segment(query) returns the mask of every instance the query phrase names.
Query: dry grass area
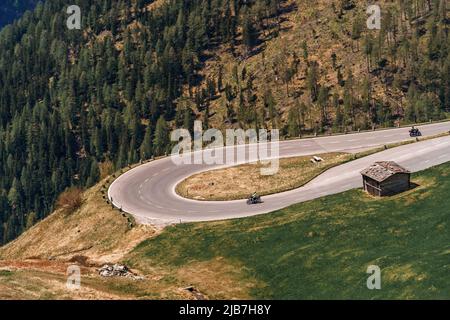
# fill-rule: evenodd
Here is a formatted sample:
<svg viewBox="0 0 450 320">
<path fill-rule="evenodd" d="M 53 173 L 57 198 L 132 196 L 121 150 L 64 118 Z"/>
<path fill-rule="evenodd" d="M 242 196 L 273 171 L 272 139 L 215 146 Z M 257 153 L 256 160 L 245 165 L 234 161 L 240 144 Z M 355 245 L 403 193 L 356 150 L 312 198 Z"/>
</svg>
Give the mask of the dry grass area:
<svg viewBox="0 0 450 320">
<path fill-rule="evenodd" d="M 146 9 L 148 10 L 146 11 L 151 11 L 156 9 L 160 7 L 166 3 L 168 1 L 164 0 L 158 0 L 154 1 L 148 5 Z"/>
<path fill-rule="evenodd" d="M 251 299 L 250 290 L 258 286 L 258 282 L 254 279 L 243 281 L 242 273 L 245 268 L 242 264 L 237 265 L 231 263 L 221 256 L 208 261 L 196 262 L 191 263 L 176 270 L 176 274 L 178 278 L 192 284 L 206 294 L 206 298 L 209 298 L 208 294 L 212 294 L 214 299 L 241 300 Z"/>
<path fill-rule="evenodd" d="M 152 299 L 194 299 L 193 294 L 183 289 L 166 274 L 162 275 L 146 274 L 144 280 L 136 280 L 124 278 L 103 278 L 98 275 L 96 266 L 81 266 L 81 275 L 80 288 L 73 290 L 67 288 L 67 269 L 71 262 L 35 260 L 14 261 L 0 261 L 0 299 L 27 299 L 60 300 L 64 299 L 103 300 Z"/>
<path fill-rule="evenodd" d="M 188 287 L 192 287 L 196 289 L 203 299 L 236 299 L 241 300 L 252 299 L 251 291 L 257 288 L 264 287 L 264 284 L 254 278 L 249 278 L 247 274 L 247 269 L 241 263 L 222 257 L 215 257 L 211 259 L 201 260 L 194 259 L 186 263 L 178 265 L 173 265 L 162 263 L 158 260 L 154 260 L 142 253 L 149 247 L 143 247 L 132 252 L 127 258 L 127 263 L 135 269 L 141 270 L 148 278 L 153 280 L 152 285 L 160 284 L 159 289 L 153 291 L 153 296 L 146 295 L 147 297 L 154 298 L 196 299 L 195 295 L 183 289 Z M 173 255 L 168 252 L 168 256 Z"/>
<path fill-rule="evenodd" d="M 38 271 L 29 271 L 0 271 L 0 283 L 1 299 L 6 300 L 27 300 L 42 299 L 46 300 L 51 299 L 60 299 L 64 300 L 71 299 L 98 299 L 105 300 L 117 298 L 116 296 L 99 291 L 91 288 L 83 287 L 76 291 L 72 292 L 67 290 L 64 285 L 64 279 L 62 275 Z"/>
<path fill-rule="evenodd" d="M 120 297 L 119 295 L 103 291 L 88 285 L 84 285 L 82 277 L 82 285 L 79 290 L 72 291 L 66 288 L 66 270 L 70 263 L 54 261 L 36 260 L 25 260 L 19 261 L 0 261 L 0 299 L 104 299 L 116 299 Z M 95 269 L 81 266 L 81 274 L 85 277 L 91 277 L 95 276 Z"/>
<path fill-rule="evenodd" d="M 80 188 L 74 187 L 72 187 L 60 194 L 57 200 L 57 208 L 62 209 L 63 209 L 68 212 L 72 212 L 79 208 L 82 204 L 83 201 L 82 196 L 83 192 Z"/>
<path fill-rule="evenodd" d="M 83 255 L 96 262 L 109 261 L 117 261 L 125 254 L 141 241 L 155 234 L 157 230 L 148 226 L 138 226 L 131 228 L 127 222 L 127 218 L 121 215 L 117 210 L 113 210 L 102 198 L 101 189 L 102 183 L 98 184 L 81 195 L 82 201 L 75 210 L 69 212 L 68 207 L 64 205 L 48 217 L 34 226 L 14 241 L 0 249 L 0 258 L 7 259 L 25 259 L 32 258 L 47 259 L 52 258 L 69 259 L 76 255 Z"/>
<path fill-rule="evenodd" d="M 211 298 L 216 299 L 230 297 L 241 299 L 250 298 L 249 290 L 255 286 L 250 282 L 241 285 L 243 268 L 225 259 L 197 262 L 175 267 L 159 264 L 150 260 L 132 267 L 133 272 L 143 276 L 144 280 L 136 280 L 125 278 L 103 278 L 98 275 L 98 268 L 105 263 L 123 263 L 129 266 L 129 259 L 134 255 L 129 253 L 143 241 L 159 235 L 161 230 L 151 226 L 137 225 L 130 228 L 127 219 L 105 202 L 102 193 L 102 186 L 106 180 L 81 194 L 72 190 L 61 198 L 60 207 L 51 215 L 31 228 L 14 241 L 0 248 L 0 299 L 186 299 Z M 76 263 L 81 269 L 81 287 L 78 291 L 66 289 L 67 267 Z M 199 290 L 195 294 L 183 289 L 192 285 Z M 69 206 L 75 198 L 77 206 Z"/>
<path fill-rule="evenodd" d="M 160 266 L 147 260 L 139 266 L 140 272 L 133 268 L 134 272 L 144 276 L 144 280 L 136 280 L 125 278 L 102 278 L 97 274 L 98 265 L 80 265 L 81 273 L 81 287 L 76 290 L 70 290 L 66 287 L 67 275 L 67 269 L 73 262 L 66 261 L 29 259 L 25 260 L 0 260 L 0 299 L 89 299 L 93 300 L 128 299 L 181 299 L 185 300 L 204 299 L 251 299 L 250 291 L 260 286 L 256 280 L 249 280 L 243 281 L 243 273 L 245 268 L 222 257 L 218 257 L 208 261 L 197 261 L 174 267 L 168 265 Z M 184 289 L 193 286 L 197 292 L 193 293 Z"/>
<path fill-rule="evenodd" d="M 311 156 L 304 156 L 280 159 L 280 168 L 278 173 L 274 175 L 268 176 L 261 175 L 260 170 L 265 165 L 261 163 L 253 163 L 227 168 L 203 172 L 192 176 L 188 178 L 179 184 L 176 189 L 177 193 L 188 198 L 200 200 L 230 200 L 245 199 L 256 190 L 261 195 L 266 195 L 294 189 L 300 187 L 324 171 L 332 167 L 343 163 L 352 159 L 352 155 L 344 153 L 328 153 L 320 156 L 325 160 L 319 164 L 311 163 Z"/>
</svg>

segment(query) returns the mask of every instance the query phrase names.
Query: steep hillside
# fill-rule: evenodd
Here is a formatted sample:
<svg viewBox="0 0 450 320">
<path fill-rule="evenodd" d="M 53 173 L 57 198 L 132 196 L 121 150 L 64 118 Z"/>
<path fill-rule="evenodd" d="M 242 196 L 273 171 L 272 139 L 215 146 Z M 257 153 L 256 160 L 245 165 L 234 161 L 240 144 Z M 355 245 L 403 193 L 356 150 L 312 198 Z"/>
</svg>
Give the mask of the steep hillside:
<svg viewBox="0 0 450 320">
<path fill-rule="evenodd" d="M 29 229 L 18 238 L 0 249 L 0 299 L 195 299 L 204 294 L 197 292 L 190 292 L 184 288 L 202 283 L 210 298 L 249 298 L 249 289 L 255 285 L 250 281 L 241 286 L 241 271 L 238 264 L 218 258 L 211 262 L 186 264 L 174 272 L 171 268 L 147 265 L 145 269 L 133 268 L 133 272 L 145 278 L 138 280 L 117 277 L 105 278 L 98 274 L 99 267 L 106 263 L 123 263 L 134 248 L 144 240 L 157 236 L 162 230 L 148 226 L 130 224 L 127 216 L 112 208 L 102 197 L 106 180 L 82 193 L 79 201 L 73 201 L 74 197 L 65 192 L 59 202 L 64 204 L 45 219 Z M 72 291 L 66 288 L 67 268 L 75 263 L 81 267 L 81 289 Z"/>
<path fill-rule="evenodd" d="M 305 0 L 284 2 L 279 27 L 271 32 L 261 32 L 259 38 L 261 42 L 248 54 L 244 47 L 239 49 L 228 46 L 221 46 L 207 63 L 203 73 L 206 79 L 220 79 L 224 91 L 212 100 L 209 107 L 210 125 L 221 127 L 232 125 L 237 126 L 267 126 L 281 128 L 284 135 L 295 136 L 309 133 L 338 132 L 443 118 L 450 109 L 448 35 L 450 12 L 445 1 L 423 2 L 403 2 L 403 7 L 392 1 L 381 1 L 382 27 L 380 31 L 367 29 L 366 22 L 369 16 L 366 12 L 367 6 L 365 1 L 351 1 L 352 5 L 346 6 L 347 1 L 313 1 Z M 204 88 L 208 88 L 208 81 L 204 81 Z"/>
<path fill-rule="evenodd" d="M 12 258 L 17 259 L 51 259 L 68 260 L 76 256 L 84 256 L 89 260 L 96 263 L 105 262 L 116 262 L 129 250 L 142 240 L 151 236 L 157 232 L 155 228 L 141 225 L 133 226 L 134 222 L 130 225 L 126 215 L 122 215 L 118 210 L 113 210 L 102 197 L 103 183 L 99 184 L 78 195 L 69 195 L 70 191 L 63 194 L 55 212 L 39 223 L 31 228 L 19 238 L 0 248 L 0 257 L 4 259 Z M 76 197 L 80 198 L 76 200 L 72 200 Z"/>
<path fill-rule="evenodd" d="M 0 204 L 0 241 L 5 244 L 52 211 L 59 193 L 72 186 L 83 188 L 93 186 L 102 176 L 139 160 L 161 155 L 171 149 L 170 130 L 179 127 L 192 129 L 193 119 L 203 119 L 205 128 L 252 127 L 280 128 L 284 137 L 362 129 L 408 122 L 437 120 L 446 117 L 450 104 L 450 63 L 448 51 L 449 14 L 446 0 L 420 1 L 382 1 L 382 27 L 380 31 L 366 29 L 366 1 L 340 0 L 266 0 L 262 1 L 210 0 L 187 1 L 177 0 L 129 0 L 109 1 L 77 0 L 83 15 L 81 30 L 67 30 L 66 1 L 52 0 L 38 5 L 34 11 L 0 32 Z"/>
</svg>

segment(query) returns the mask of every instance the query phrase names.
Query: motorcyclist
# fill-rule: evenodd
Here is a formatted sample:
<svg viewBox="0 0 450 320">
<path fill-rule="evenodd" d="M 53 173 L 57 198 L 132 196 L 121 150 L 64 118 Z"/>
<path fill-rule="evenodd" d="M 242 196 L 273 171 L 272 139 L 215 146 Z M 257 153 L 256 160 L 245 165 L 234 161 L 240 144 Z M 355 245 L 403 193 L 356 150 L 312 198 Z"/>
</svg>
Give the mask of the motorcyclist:
<svg viewBox="0 0 450 320">
<path fill-rule="evenodd" d="M 262 202 L 260 201 L 260 197 L 257 193 L 256 191 L 254 192 L 253 192 L 247 201 L 247 204 L 254 204 Z"/>
<path fill-rule="evenodd" d="M 413 136 L 421 136 L 420 130 L 417 128 L 414 127 L 416 126 L 412 126 L 412 129 L 410 131 L 410 135 Z"/>
</svg>

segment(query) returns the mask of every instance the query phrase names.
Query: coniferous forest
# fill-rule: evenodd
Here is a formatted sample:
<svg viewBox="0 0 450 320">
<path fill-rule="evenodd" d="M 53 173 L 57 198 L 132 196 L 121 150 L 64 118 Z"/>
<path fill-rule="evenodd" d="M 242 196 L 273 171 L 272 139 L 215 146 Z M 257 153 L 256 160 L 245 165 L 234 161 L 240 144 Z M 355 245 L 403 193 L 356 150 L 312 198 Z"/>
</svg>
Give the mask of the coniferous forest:
<svg viewBox="0 0 450 320">
<path fill-rule="evenodd" d="M 25 229 L 51 212 L 56 196 L 71 185 L 89 187 L 96 183 L 100 176 L 99 162 L 111 161 L 116 169 L 146 157 L 163 154 L 169 145 L 166 121 L 175 117 L 174 100 L 181 94 L 183 85 L 193 83 L 202 58 L 202 50 L 218 41 L 234 38 L 239 22 L 238 17 L 230 14 L 231 10 L 238 13 L 248 7 L 242 1 L 173 1 L 155 10 L 145 10 L 150 1 L 111 1 L 75 1 L 80 7 L 89 9 L 82 30 L 76 31 L 66 29 L 66 1 L 56 0 L 38 4 L 33 13 L 26 13 L 16 24 L 5 27 L 0 34 L 0 167 L 0 231 L 3 242 L 12 240 Z M 278 1 L 272 0 L 265 4 L 276 8 Z"/>
<path fill-rule="evenodd" d="M 309 55 L 308 44 L 302 45 L 302 51 L 291 53 L 279 63 L 275 61 L 266 68 L 282 82 L 283 93 L 294 99 L 293 86 L 296 79 L 304 78 L 303 99 L 287 108 L 281 107 L 271 89 L 259 87 L 253 82 L 258 75 L 246 71 L 245 67 L 227 77 L 221 71 L 208 76 L 202 71 L 212 51 L 226 46 L 244 66 L 249 56 L 262 54 L 265 41 L 282 33 L 280 26 L 287 11 L 295 9 L 295 1 L 267 0 L 255 1 L 233 0 L 160 1 L 138 0 L 73 0 L 84 11 L 82 30 L 67 30 L 67 1 L 53 0 L 39 3 L 32 12 L 27 12 L 16 22 L 1 29 L 0 34 L 0 242 L 9 242 L 52 211 L 58 195 L 69 187 L 87 188 L 98 182 L 100 177 L 140 160 L 164 154 L 170 150 L 169 131 L 176 127 L 191 127 L 194 119 L 202 119 L 206 128 L 211 125 L 208 121 L 215 111 L 213 107 L 217 96 L 224 97 L 226 113 L 220 124 L 247 127 L 263 126 L 280 128 L 285 136 L 298 136 L 303 133 L 352 130 L 394 123 L 398 119 L 411 122 L 444 119 L 450 110 L 450 88 L 449 21 L 445 0 L 414 0 L 392 1 L 395 11 L 390 12 L 384 29 L 374 35 L 364 32 L 364 20 L 355 19 L 349 36 L 365 58 L 363 62 L 370 77 L 356 80 L 350 69 L 344 70 L 334 55 L 322 59 L 334 60 L 332 74 L 337 74 L 336 86 L 329 86 L 323 78 L 324 68 Z M 371 81 L 396 89 L 384 91 L 400 97 L 402 103 L 390 107 L 372 95 Z M 354 5 L 352 1 L 339 0 L 333 2 L 336 20 Z M 179 101 L 185 99 L 192 101 L 190 105 L 181 107 Z"/>
</svg>

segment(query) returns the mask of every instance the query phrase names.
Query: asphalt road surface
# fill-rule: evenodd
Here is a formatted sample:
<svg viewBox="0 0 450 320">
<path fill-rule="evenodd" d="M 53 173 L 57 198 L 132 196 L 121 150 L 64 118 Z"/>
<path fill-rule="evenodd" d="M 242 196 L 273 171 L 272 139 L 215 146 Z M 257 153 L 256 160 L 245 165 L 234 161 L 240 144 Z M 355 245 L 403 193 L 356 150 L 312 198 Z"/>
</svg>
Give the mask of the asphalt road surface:
<svg viewBox="0 0 450 320">
<path fill-rule="evenodd" d="M 363 187 L 360 171 L 377 161 L 395 161 L 413 172 L 420 171 L 450 161 L 450 136 L 447 136 L 389 149 L 333 168 L 325 172 L 304 186 L 294 190 L 263 197 L 264 203 L 256 205 L 247 205 L 245 200 L 229 201 L 200 201 L 183 198 L 175 193 L 176 184 L 196 173 L 221 167 L 224 165 L 191 164 L 177 165 L 169 157 L 150 162 L 137 167 L 120 176 L 113 182 L 108 191 L 108 196 L 115 206 L 132 215 L 141 223 L 164 225 L 173 223 L 207 221 L 246 217 L 270 212 L 294 204 L 356 188 Z M 305 155 L 316 155 L 329 152 L 349 152 L 353 153 L 392 143 L 410 140 L 408 128 L 393 129 L 344 135 L 285 141 L 281 141 L 279 147 L 280 158 Z M 424 137 L 450 131 L 450 122 L 419 126 Z M 240 146 L 247 149 L 249 146 Z"/>
</svg>

